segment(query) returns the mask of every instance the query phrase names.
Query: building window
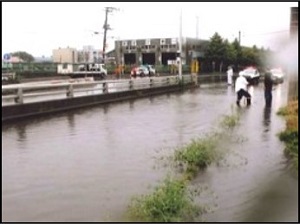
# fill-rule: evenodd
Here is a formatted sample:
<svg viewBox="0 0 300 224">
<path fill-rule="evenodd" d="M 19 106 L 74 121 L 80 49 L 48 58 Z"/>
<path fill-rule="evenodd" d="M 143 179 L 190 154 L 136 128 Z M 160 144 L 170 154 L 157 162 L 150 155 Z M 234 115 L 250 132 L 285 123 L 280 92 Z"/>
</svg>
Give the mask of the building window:
<svg viewBox="0 0 300 224">
<path fill-rule="evenodd" d="M 132 40 L 131 43 L 132 46 L 136 46 L 136 40 Z"/>
<path fill-rule="evenodd" d="M 165 45 L 166 41 L 165 39 L 160 39 L 160 45 Z"/>
<path fill-rule="evenodd" d="M 127 41 L 123 41 L 122 44 L 122 46 L 127 46 Z"/>
<path fill-rule="evenodd" d="M 67 63 L 63 63 L 63 69 L 67 69 L 68 68 L 68 64 Z"/>
<path fill-rule="evenodd" d="M 146 39 L 145 44 L 146 45 L 150 45 L 151 42 L 150 39 Z"/>
</svg>

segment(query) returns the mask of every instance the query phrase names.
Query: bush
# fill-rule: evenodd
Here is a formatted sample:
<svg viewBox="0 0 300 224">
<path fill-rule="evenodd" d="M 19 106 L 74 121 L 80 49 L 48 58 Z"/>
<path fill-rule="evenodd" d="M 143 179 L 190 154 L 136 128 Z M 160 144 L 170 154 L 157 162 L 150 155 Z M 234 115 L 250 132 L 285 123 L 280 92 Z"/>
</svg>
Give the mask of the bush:
<svg viewBox="0 0 300 224">
<path fill-rule="evenodd" d="M 181 180 L 171 180 L 168 176 L 164 181 L 162 185 L 155 188 L 153 194 L 146 195 L 142 195 L 138 197 L 134 197 L 132 200 L 128 210 L 128 216 L 130 220 L 138 221 L 155 222 L 175 222 L 190 221 L 194 221 L 196 217 L 200 216 L 203 211 L 199 206 L 193 205 L 192 200 L 193 197 L 189 197 L 189 193 L 186 186 L 185 182 Z"/>
<path fill-rule="evenodd" d="M 285 150 L 285 154 L 291 159 L 292 163 L 296 169 L 297 171 L 298 169 L 298 100 L 297 100 L 287 103 L 289 104 L 285 107 L 280 109 L 277 113 L 277 114 L 285 116 L 285 117 L 287 121 L 286 126 L 286 130 L 282 132 L 278 135 L 280 140 L 285 142 L 286 145 Z"/>
<path fill-rule="evenodd" d="M 279 135 L 280 140 L 285 142 L 286 144 L 286 150 L 285 148 L 287 155 L 294 157 L 292 156 L 294 155 L 298 156 L 298 131 L 291 131 L 288 130 L 281 132 Z"/>
<path fill-rule="evenodd" d="M 239 116 L 237 115 L 231 114 L 233 115 L 226 115 L 224 116 L 222 121 L 221 122 L 221 127 L 225 128 L 226 129 L 232 129 L 236 126 L 238 125 L 239 121 Z"/>
<path fill-rule="evenodd" d="M 212 137 L 208 137 L 208 138 L 192 140 L 193 141 L 189 144 L 183 147 L 176 150 L 175 153 L 174 159 L 182 166 L 183 166 L 185 171 L 188 176 L 189 177 L 195 175 L 197 171 L 201 168 L 203 168 L 210 164 L 212 162 L 213 162 L 216 157 L 216 141 Z"/>
</svg>

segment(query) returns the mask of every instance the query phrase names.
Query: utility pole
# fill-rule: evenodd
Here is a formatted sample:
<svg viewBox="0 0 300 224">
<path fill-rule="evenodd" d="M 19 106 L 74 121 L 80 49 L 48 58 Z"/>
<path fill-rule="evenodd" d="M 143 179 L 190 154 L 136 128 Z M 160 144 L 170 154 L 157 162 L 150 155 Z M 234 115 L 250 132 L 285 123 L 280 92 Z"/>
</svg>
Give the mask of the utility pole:
<svg viewBox="0 0 300 224">
<path fill-rule="evenodd" d="M 182 78 L 182 10 L 181 8 L 180 15 L 180 20 L 179 35 L 179 56 L 178 71 L 179 79 L 181 82 Z"/>
<path fill-rule="evenodd" d="M 199 38 L 198 34 L 199 24 L 199 18 L 200 17 L 196 16 L 196 38 L 198 39 Z"/>
<path fill-rule="evenodd" d="M 105 21 L 103 27 L 104 31 L 103 44 L 103 61 L 105 64 L 105 53 L 106 47 L 107 31 L 110 30 L 111 30 L 111 28 L 109 24 L 108 23 L 108 14 L 113 12 L 113 10 L 117 10 L 117 8 L 113 7 L 105 7 Z"/>
<path fill-rule="evenodd" d="M 239 37 L 238 42 L 239 40 L 239 46 L 241 43 L 241 31 L 239 31 Z"/>
</svg>

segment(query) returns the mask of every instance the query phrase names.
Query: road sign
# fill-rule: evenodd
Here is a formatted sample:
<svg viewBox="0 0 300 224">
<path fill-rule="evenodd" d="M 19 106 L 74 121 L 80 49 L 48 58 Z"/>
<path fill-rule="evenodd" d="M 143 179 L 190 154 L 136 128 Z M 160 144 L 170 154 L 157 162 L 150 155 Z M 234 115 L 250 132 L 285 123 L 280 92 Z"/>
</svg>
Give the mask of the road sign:
<svg viewBox="0 0 300 224">
<path fill-rule="evenodd" d="M 9 60 L 11 56 L 9 53 L 5 53 L 7 54 L 3 54 L 5 55 L 3 56 L 4 60 Z"/>
</svg>

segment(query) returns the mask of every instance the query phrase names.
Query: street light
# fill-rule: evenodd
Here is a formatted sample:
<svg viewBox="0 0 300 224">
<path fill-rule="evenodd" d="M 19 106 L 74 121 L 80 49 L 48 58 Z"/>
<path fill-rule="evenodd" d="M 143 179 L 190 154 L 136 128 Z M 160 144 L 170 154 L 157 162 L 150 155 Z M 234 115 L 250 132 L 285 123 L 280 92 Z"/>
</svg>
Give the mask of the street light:
<svg viewBox="0 0 300 224">
<path fill-rule="evenodd" d="M 102 32 L 97 31 L 89 30 L 92 31 L 92 35 L 99 35 L 103 36 L 105 34 Z M 113 36 L 108 36 L 105 38 L 109 39 L 107 38 L 114 39 L 117 37 Z M 107 46 L 103 46 L 103 49 L 107 48 L 105 47 Z M 102 52 L 105 53 L 105 51 Z M 104 56 L 103 59 L 104 61 Z M 106 41 L 104 42 L 106 43 Z M 104 44 L 106 45 L 108 44 Z"/>
</svg>

